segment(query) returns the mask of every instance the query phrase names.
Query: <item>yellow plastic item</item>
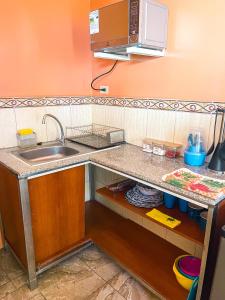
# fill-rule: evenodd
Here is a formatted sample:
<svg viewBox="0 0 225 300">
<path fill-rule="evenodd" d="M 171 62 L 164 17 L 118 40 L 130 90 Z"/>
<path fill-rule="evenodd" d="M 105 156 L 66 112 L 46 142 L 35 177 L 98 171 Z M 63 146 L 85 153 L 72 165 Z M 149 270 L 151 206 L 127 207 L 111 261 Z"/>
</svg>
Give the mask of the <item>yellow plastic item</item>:
<svg viewBox="0 0 225 300">
<path fill-rule="evenodd" d="M 17 134 L 23 136 L 24 135 L 28 135 L 33 133 L 33 130 L 29 128 L 25 128 L 27 129 L 21 129 L 17 131 Z"/>
<path fill-rule="evenodd" d="M 147 216 L 152 218 L 157 221 L 171 228 L 174 228 L 180 224 L 182 222 L 170 216 L 163 213 L 156 209 L 152 209 L 150 212 L 146 213 Z"/>
<path fill-rule="evenodd" d="M 177 267 L 178 263 L 178 261 L 182 258 L 186 256 L 187 255 L 185 255 L 178 257 L 175 261 L 173 266 L 173 270 L 176 276 L 176 278 L 179 284 L 184 288 L 189 291 L 191 288 L 194 280 L 191 279 L 186 277 L 182 274 L 179 271 Z"/>
</svg>

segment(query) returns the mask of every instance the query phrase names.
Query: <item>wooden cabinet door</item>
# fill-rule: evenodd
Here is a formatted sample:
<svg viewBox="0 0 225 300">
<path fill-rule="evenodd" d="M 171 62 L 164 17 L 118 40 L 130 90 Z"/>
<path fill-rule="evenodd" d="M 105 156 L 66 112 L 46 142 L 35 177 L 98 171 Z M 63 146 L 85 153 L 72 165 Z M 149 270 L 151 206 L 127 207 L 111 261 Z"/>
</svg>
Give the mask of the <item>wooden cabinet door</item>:
<svg viewBox="0 0 225 300">
<path fill-rule="evenodd" d="M 71 249 L 84 238 L 85 226 L 84 216 L 85 194 L 85 170 L 84 166 L 81 166 L 32 179 L 28 181 L 29 188 L 31 209 L 32 221 L 32 226 L 34 241 L 36 264 L 42 264 L 53 259 Z"/>
<path fill-rule="evenodd" d="M 4 235 L 5 239 L 25 267 L 27 265 L 24 231 L 21 206 L 20 201 L 20 197 L 19 182 L 17 176 L 14 174 L 4 166 L 0 164 L 0 210 L 4 231 Z"/>
</svg>

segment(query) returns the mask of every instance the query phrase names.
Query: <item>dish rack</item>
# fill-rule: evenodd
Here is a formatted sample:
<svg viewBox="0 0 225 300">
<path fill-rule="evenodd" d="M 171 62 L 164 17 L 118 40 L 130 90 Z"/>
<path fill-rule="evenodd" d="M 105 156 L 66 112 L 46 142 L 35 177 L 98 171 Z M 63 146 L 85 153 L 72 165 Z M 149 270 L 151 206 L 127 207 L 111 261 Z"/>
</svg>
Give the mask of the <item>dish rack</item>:
<svg viewBox="0 0 225 300">
<path fill-rule="evenodd" d="M 124 142 L 124 131 L 125 130 L 114 127 L 107 126 L 99 124 L 93 123 L 93 124 L 82 126 L 70 127 L 66 127 L 66 136 L 68 140 L 87 146 L 97 149 L 102 149 L 114 146 L 115 145 L 120 144 Z"/>
</svg>

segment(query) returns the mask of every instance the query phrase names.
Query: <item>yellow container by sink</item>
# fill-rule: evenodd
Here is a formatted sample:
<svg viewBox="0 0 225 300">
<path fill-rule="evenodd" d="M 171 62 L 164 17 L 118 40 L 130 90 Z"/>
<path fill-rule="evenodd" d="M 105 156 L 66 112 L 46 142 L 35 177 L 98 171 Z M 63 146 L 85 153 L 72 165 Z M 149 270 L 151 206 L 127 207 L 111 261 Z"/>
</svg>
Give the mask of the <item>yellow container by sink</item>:
<svg viewBox="0 0 225 300">
<path fill-rule="evenodd" d="M 37 143 L 36 134 L 32 129 L 28 128 L 24 129 L 20 129 L 18 130 L 16 135 L 17 137 L 18 147 L 23 148 L 35 146 Z"/>
<path fill-rule="evenodd" d="M 21 136 L 33 134 L 33 130 L 30 128 L 27 128 L 23 129 L 19 129 L 17 132 L 17 134 Z"/>
</svg>

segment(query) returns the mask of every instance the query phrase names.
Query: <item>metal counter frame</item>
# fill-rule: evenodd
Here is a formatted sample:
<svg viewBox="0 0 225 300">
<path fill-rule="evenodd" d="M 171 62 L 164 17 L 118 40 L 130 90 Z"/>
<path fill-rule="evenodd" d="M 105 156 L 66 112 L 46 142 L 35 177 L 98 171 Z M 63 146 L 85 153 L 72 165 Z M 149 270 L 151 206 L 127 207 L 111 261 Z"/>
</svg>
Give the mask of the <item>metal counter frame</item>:
<svg viewBox="0 0 225 300">
<path fill-rule="evenodd" d="M 28 187 L 28 183 L 29 179 L 35 178 L 49 174 L 62 171 L 70 168 L 74 168 L 81 165 L 88 165 L 89 185 L 89 200 L 94 199 L 95 191 L 94 166 L 107 170 L 111 172 L 116 173 L 124 177 L 132 179 L 136 181 L 165 192 L 168 192 L 166 189 L 160 187 L 135 177 L 126 174 L 97 163 L 88 161 L 83 163 L 71 165 L 67 167 L 38 174 L 25 178 L 19 179 L 20 199 L 24 229 L 25 241 L 27 263 L 27 267 L 28 283 L 31 290 L 36 288 L 38 284 L 37 276 L 48 269 L 62 261 L 70 257 L 76 253 L 90 246 L 93 242 L 89 241 L 83 245 L 68 254 L 45 266 L 39 269 L 36 268 L 35 260 L 34 245 L 32 229 L 32 224 L 30 203 Z M 198 289 L 197 294 L 197 300 L 201 300 L 201 294 L 203 285 L 208 253 L 210 238 L 211 230 L 214 220 L 214 213 L 216 206 L 208 206 L 205 204 L 197 202 L 191 199 L 186 198 L 184 199 L 188 201 L 202 206 L 203 207 L 208 209 L 208 216 L 203 249 L 202 260 Z M 168 191 L 175 196 L 185 198 L 181 196 L 181 195 Z M 12 252 L 14 251 L 9 247 Z M 15 253 L 12 254 L 16 257 Z M 18 262 L 20 260 L 17 258 Z"/>
<path fill-rule="evenodd" d="M 208 209 L 208 213 L 207 222 L 204 241 L 202 257 L 202 261 L 199 279 L 199 281 L 197 293 L 196 300 L 201 300 L 201 296 L 204 280 L 204 276 L 206 268 L 208 254 L 211 231 L 211 230 L 214 220 L 214 215 L 216 206 L 207 205 L 205 204 L 199 203 L 194 200 L 188 198 L 173 192 L 167 191 L 166 189 L 162 188 L 159 186 L 150 183 L 135 177 L 128 175 L 127 174 L 113 169 L 97 163 L 93 162 L 91 162 L 91 164 L 97 167 L 102 168 L 109 171 L 130 179 L 134 180 L 135 181 L 157 189 L 164 192 L 168 192 L 173 195 L 177 197 L 181 197 L 187 201 L 198 205 Z M 152 291 L 151 287 L 150 290 Z M 93 183 L 92 186 L 94 186 Z"/>
</svg>

